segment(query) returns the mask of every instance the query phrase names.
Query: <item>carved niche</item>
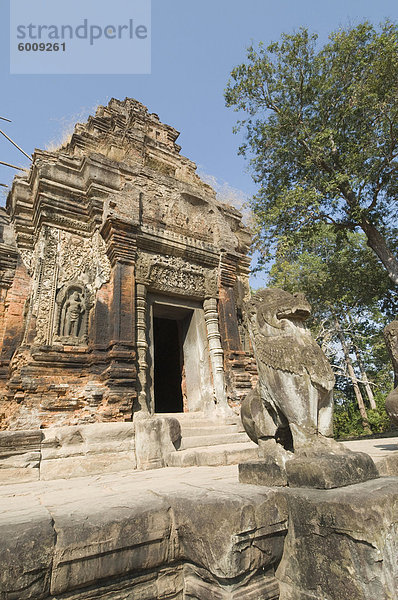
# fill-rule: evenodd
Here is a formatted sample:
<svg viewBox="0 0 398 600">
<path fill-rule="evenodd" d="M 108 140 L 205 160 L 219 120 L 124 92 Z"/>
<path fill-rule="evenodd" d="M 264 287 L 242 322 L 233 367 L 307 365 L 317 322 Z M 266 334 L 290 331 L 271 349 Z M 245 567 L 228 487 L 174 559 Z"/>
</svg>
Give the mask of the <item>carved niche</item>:
<svg viewBox="0 0 398 600">
<path fill-rule="evenodd" d="M 88 341 L 88 318 L 92 303 L 89 295 L 85 287 L 78 283 L 72 283 L 62 287 L 56 295 L 56 332 L 54 336 L 54 342 L 59 342 L 70 345 L 86 345 Z"/>
<path fill-rule="evenodd" d="M 53 342 L 72 345 L 85 345 L 87 340 L 88 315 L 98 289 L 109 280 L 111 269 L 106 253 L 105 242 L 97 230 L 88 238 L 45 225 L 40 232 L 33 251 L 25 252 L 22 257 L 25 265 L 33 276 L 33 287 L 26 322 L 24 340 L 28 340 L 30 334 L 34 345 L 51 345 Z M 62 307 L 63 302 L 70 302 L 67 306 Z M 72 296 L 73 290 L 80 297 Z M 71 298 L 67 297 L 69 289 Z M 62 314 L 63 307 L 67 313 Z M 62 327 L 59 322 L 64 319 Z M 77 311 L 80 317 L 75 318 Z"/>
</svg>

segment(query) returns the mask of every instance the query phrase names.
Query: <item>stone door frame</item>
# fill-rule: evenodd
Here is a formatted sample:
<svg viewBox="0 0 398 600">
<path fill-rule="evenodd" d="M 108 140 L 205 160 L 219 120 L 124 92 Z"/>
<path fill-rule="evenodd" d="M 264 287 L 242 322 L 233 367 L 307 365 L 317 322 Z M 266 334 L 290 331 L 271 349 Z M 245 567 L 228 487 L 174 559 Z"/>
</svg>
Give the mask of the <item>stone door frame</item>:
<svg viewBox="0 0 398 600">
<path fill-rule="evenodd" d="M 153 293 L 148 293 L 147 298 L 146 325 L 148 345 L 148 358 L 146 384 L 146 395 L 150 414 L 155 414 L 154 379 L 154 355 L 153 322 L 155 306 L 173 309 L 185 309 L 191 312 L 190 322 L 183 343 L 183 348 L 187 393 L 187 400 L 188 412 L 202 411 L 206 412 L 214 408 L 214 394 L 211 369 L 211 360 L 203 305 L 198 301 L 184 299 Z"/>
</svg>

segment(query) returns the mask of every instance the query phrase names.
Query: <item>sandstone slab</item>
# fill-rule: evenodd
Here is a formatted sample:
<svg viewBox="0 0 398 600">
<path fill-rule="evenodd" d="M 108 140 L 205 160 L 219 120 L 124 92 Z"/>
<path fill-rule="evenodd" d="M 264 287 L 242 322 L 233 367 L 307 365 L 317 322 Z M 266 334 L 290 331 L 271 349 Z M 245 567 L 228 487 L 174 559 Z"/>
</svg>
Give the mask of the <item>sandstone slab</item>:
<svg viewBox="0 0 398 600">
<path fill-rule="evenodd" d="M 43 435 L 42 430 L 21 430 L 17 431 L 9 431 L 1 432 L 0 437 L 0 481 L 4 482 L 13 481 L 31 481 L 39 479 L 39 468 L 41 457 L 41 442 Z"/>
<path fill-rule="evenodd" d="M 0 497 L 0 598 L 6 600 L 21 600 L 47 598 L 50 593 L 50 585 L 52 561 L 56 541 L 56 537 L 51 516 L 46 508 L 42 506 L 38 498 L 27 495 L 15 497 L 15 495 Z"/>
<path fill-rule="evenodd" d="M 278 465 L 275 461 L 269 460 L 268 461 L 264 458 L 239 464 L 239 482 L 263 486 L 286 486 L 288 482 L 285 469 Z"/>
<path fill-rule="evenodd" d="M 28 511 L 29 519 L 24 519 L 24 539 L 31 541 L 30 545 L 20 545 L 19 558 L 9 575 L 7 557 L 16 548 L 11 536 L 2 536 L 1 564 L 2 578 L 0 598 L 19 598 L 18 591 L 26 588 L 26 570 L 31 560 L 40 563 L 34 572 L 41 573 L 41 588 L 21 598 L 44 598 L 48 600 L 146 600 L 165 599 L 235 600 L 239 598 L 273 600 L 279 598 L 275 569 L 281 559 L 287 524 L 287 501 L 273 489 L 238 484 L 236 467 L 178 469 L 172 468 L 77 478 L 71 480 L 41 481 L 4 488 L 0 493 L 0 501 L 4 502 L 3 520 L 12 527 L 17 517 L 21 520 L 27 507 L 40 506 L 39 512 Z M 28 556 L 35 540 L 43 536 L 43 548 L 34 557 Z M 43 517 L 49 532 L 40 534 Z M 11 507 L 15 497 L 21 500 L 12 512 Z"/>
<path fill-rule="evenodd" d="M 397 598 L 398 582 L 398 477 L 374 479 L 360 484 L 332 490 L 294 489 L 286 488 L 280 491 L 289 503 L 289 530 L 286 538 L 283 557 L 276 574 L 281 588 L 280 600 L 391 600 Z"/>
<path fill-rule="evenodd" d="M 382 457 L 375 459 L 375 463 L 378 470 L 380 476 L 398 476 L 398 452 L 393 452 L 388 456 Z"/>
<path fill-rule="evenodd" d="M 135 424 L 136 436 L 136 446 L 137 464 L 138 468 L 144 470 L 160 468 L 164 467 L 170 454 L 175 451 L 177 446 L 181 439 L 181 428 L 177 419 L 173 418 L 152 417 L 147 419 L 137 420 Z"/>
<path fill-rule="evenodd" d="M 331 453 L 317 456 L 306 456 L 302 457 L 298 456 L 286 462 L 286 470 L 289 487 L 304 487 L 324 489 L 338 488 L 376 478 L 379 476 L 376 466 L 370 456 L 364 453 L 356 452 L 348 452 L 345 454 L 335 454 Z"/>
<path fill-rule="evenodd" d="M 54 427 L 43 430 L 43 437 L 41 448 L 40 479 L 47 480 L 62 478 L 78 477 L 98 473 L 115 472 L 137 468 L 135 449 L 135 433 L 133 423 L 94 423 L 96 424 L 59 427 Z"/>
</svg>

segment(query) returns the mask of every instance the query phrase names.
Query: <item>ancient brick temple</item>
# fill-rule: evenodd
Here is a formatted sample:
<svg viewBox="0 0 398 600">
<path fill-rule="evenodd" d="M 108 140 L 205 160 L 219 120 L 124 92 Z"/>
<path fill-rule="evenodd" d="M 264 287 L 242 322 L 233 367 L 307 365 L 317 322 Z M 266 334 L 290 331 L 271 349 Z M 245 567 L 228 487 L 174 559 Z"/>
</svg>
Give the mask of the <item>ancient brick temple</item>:
<svg viewBox="0 0 398 600">
<path fill-rule="evenodd" d="M 253 363 L 241 323 L 241 303 L 248 290 L 248 233 L 237 210 L 216 200 L 215 192 L 197 176 L 195 164 L 180 154 L 177 131 L 161 121 L 136 100 L 112 100 L 84 124 L 77 124 L 69 143 L 54 152 L 35 151 L 31 171 L 15 178 L 5 209 L 1 211 L 0 280 L 1 399 L 0 412 L 2 428 L 23 429 L 104 421 L 131 420 L 134 415 L 195 411 L 221 411 L 238 403 L 252 385 Z"/>
</svg>

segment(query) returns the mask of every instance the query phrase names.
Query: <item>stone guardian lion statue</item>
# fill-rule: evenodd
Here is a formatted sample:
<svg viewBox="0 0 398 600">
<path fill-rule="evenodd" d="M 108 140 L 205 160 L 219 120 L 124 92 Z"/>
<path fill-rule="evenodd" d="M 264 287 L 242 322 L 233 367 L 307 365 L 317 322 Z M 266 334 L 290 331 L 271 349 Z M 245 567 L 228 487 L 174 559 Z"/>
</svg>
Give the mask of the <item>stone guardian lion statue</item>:
<svg viewBox="0 0 398 600">
<path fill-rule="evenodd" d="M 306 327 L 305 322 L 312 312 L 310 306 L 302 294 L 291 294 L 279 289 L 266 289 L 256 293 L 246 305 L 246 316 L 257 362 L 259 379 L 257 386 L 243 401 L 241 410 L 242 422 L 249 437 L 259 445 L 259 460 L 239 465 L 239 480 L 243 483 L 255 483 L 259 485 L 287 485 L 295 487 L 312 487 L 326 489 L 357 483 L 378 477 L 378 471 L 369 455 L 352 451 L 333 440 L 333 390 L 335 379 L 328 360 Z"/>
<path fill-rule="evenodd" d="M 311 308 L 303 294 L 291 294 L 283 290 L 270 288 L 257 292 L 246 305 L 246 316 L 257 363 L 259 376 L 257 387 L 246 397 L 242 404 L 242 420 L 249 437 L 261 446 L 269 439 L 278 442 L 287 450 L 297 450 L 312 444 L 316 440 L 331 438 L 333 434 L 333 390 L 335 378 L 327 358 L 306 327 L 305 322 L 311 313 Z"/>
</svg>

